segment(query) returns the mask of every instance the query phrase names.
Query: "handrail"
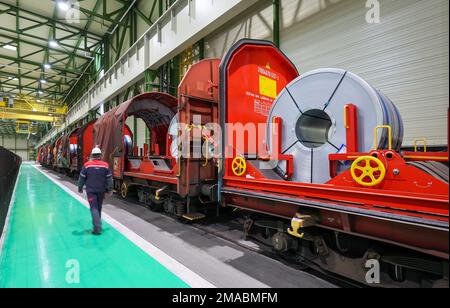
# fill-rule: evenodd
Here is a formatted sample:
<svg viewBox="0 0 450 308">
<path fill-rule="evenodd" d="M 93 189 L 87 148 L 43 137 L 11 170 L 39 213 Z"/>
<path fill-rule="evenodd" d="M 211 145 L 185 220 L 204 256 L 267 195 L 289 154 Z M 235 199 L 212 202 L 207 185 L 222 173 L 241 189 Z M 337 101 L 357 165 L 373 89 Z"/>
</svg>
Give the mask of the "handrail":
<svg viewBox="0 0 450 308">
<path fill-rule="evenodd" d="M 393 138 L 392 127 L 388 125 L 380 125 L 382 126 L 377 126 L 374 131 L 374 136 L 375 140 L 374 145 L 375 143 L 374 150 L 378 150 L 378 133 L 380 129 L 387 129 L 389 134 L 388 140 L 389 142 L 389 150 L 392 150 L 393 146 Z"/>
<path fill-rule="evenodd" d="M 420 141 L 421 142 L 423 143 L 424 153 L 427 153 L 428 149 L 428 144 L 427 139 L 418 139 L 414 140 L 414 152 L 417 152 L 418 151 L 418 147 Z"/>
</svg>

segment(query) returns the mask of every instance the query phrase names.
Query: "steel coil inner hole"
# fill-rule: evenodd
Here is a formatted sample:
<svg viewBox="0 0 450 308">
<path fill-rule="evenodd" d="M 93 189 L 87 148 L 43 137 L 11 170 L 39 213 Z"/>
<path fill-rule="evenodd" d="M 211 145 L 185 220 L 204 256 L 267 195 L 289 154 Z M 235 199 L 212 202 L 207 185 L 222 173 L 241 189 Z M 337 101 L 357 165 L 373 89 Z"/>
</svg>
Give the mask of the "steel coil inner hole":
<svg viewBox="0 0 450 308">
<path fill-rule="evenodd" d="M 329 141 L 330 135 L 330 131 L 333 125 L 332 121 L 329 115 L 325 112 L 321 110 L 317 109 L 313 109 L 306 112 L 301 115 L 296 124 L 296 135 L 299 141 L 305 146 L 312 149 L 321 147 Z"/>
</svg>

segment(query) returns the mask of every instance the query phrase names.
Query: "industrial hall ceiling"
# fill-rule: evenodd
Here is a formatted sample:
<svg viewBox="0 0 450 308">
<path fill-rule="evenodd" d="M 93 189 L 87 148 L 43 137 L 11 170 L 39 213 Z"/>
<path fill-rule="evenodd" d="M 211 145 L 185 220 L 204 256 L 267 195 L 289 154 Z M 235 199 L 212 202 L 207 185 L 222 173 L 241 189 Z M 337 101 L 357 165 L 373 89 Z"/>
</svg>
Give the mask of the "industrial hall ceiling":
<svg viewBox="0 0 450 308">
<path fill-rule="evenodd" d="M 36 126 L 40 119 L 26 114 L 31 111 L 42 117 L 51 117 L 57 115 L 39 109 L 44 105 L 49 105 L 52 111 L 63 105 L 67 96 L 91 63 L 102 51 L 103 39 L 119 24 L 133 1 L 128 0 L 0 0 L 0 14 L 2 21 L 0 29 L 0 134 L 11 134 L 16 128 L 16 116 L 29 121 Z M 21 103 L 23 110 L 15 106 L 16 101 Z M 52 122 L 46 118 L 44 122 Z"/>
</svg>

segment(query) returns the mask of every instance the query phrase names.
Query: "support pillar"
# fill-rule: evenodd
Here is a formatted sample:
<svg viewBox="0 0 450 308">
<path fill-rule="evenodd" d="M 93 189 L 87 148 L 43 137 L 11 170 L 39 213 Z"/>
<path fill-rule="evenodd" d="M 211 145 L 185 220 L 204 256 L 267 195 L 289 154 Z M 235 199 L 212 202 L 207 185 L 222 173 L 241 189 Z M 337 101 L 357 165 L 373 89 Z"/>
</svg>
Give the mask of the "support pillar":
<svg viewBox="0 0 450 308">
<path fill-rule="evenodd" d="M 281 7 L 280 0 L 273 0 L 273 41 L 275 45 L 279 48 L 280 46 L 280 11 Z"/>
</svg>

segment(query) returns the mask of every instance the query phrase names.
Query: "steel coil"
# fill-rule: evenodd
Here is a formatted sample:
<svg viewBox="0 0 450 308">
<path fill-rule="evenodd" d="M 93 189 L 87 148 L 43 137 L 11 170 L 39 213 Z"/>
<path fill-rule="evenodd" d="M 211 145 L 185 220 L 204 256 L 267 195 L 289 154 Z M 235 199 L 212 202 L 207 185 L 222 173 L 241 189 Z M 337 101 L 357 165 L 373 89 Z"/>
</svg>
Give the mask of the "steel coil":
<svg viewBox="0 0 450 308">
<path fill-rule="evenodd" d="M 329 169 L 329 155 L 335 153 L 346 153 L 345 105 L 352 104 L 357 105 L 359 126 L 358 131 L 359 152 L 369 152 L 374 148 L 375 140 L 374 129 L 378 126 L 387 125 L 392 127 L 392 145 L 394 150 L 399 150 L 402 144 L 404 128 L 402 119 L 398 110 L 391 100 L 355 74 L 341 69 L 320 69 L 305 74 L 290 83 L 279 95 L 273 105 L 267 122 L 267 141 L 270 149 L 272 142 L 272 118 L 277 117 L 283 118 L 282 154 L 294 155 L 294 174 L 291 180 L 296 182 L 311 183 L 325 183 L 330 180 Z M 389 142 L 389 134 L 387 129 L 380 131 L 377 142 L 379 149 L 387 149 Z M 277 170 L 284 175 L 285 169 L 285 162 L 279 162 Z"/>
</svg>

